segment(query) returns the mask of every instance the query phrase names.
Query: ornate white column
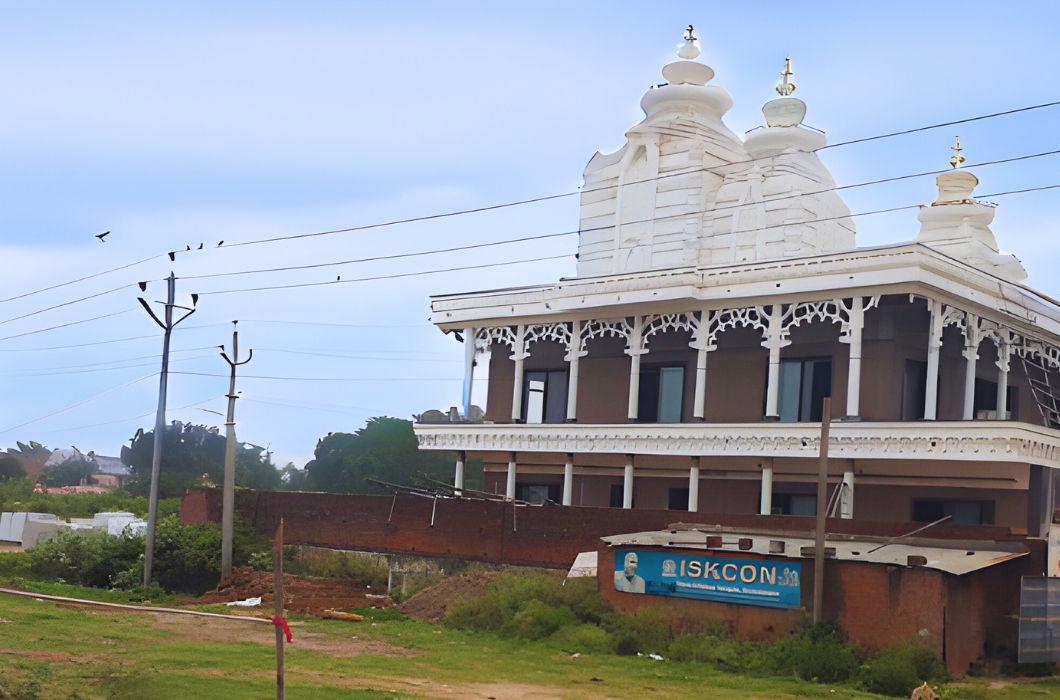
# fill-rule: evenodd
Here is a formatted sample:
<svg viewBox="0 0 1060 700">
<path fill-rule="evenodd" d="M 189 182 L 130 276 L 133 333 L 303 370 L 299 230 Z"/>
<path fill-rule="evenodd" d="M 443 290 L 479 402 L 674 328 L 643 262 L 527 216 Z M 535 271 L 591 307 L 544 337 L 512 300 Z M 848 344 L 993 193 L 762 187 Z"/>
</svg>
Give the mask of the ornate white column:
<svg viewBox="0 0 1060 700">
<path fill-rule="evenodd" d="M 976 365 L 978 358 L 978 347 L 980 340 L 978 317 L 969 313 L 967 317 L 965 331 L 966 344 L 963 353 L 966 363 L 963 412 L 963 420 L 969 420 L 974 419 L 974 393 L 976 369 Z"/>
<path fill-rule="evenodd" d="M 760 515 L 770 515 L 772 510 L 773 467 L 771 458 L 767 458 L 762 464 L 760 511 Z"/>
<path fill-rule="evenodd" d="M 862 348 L 862 334 L 864 323 L 863 299 L 860 295 L 853 298 L 849 315 L 848 332 L 842 340 L 849 344 L 849 357 L 846 414 L 848 418 L 855 418 L 859 416 Z"/>
<path fill-rule="evenodd" d="M 713 341 L 718 312 L 703 310 L 700 314 L 698 319 L 693 316 L 694 329 L 692 341 L 689 346 L 697 350 L 697 359 L 693 413 L 693 418 L 703 420 L 705 413 L 705 399 L 708 352 L 716 349 L 716 345 Z"/>
<path fill-rule="evenodd" d="M 627 455 L 624 470 L 623 493 L 623 509 L 631 509 L 633 506 L 634 460 L 633 455 Z"/>
<path fill-rule="evenodd" d="M 999 342 L 997 343 L 998 359 L 996 364 L 999 369 L 997 387 L 996 420 L 1006 420 L 1006 414 L 1008 410 L 1007 401 L 1008 378 L 1012 349 L 1012 331 L 1002 330 L 999 334 Z"/>
<path fill-rule="evenodd" d="M 506 487 L 506 498 L 509 500 L 515 500 L 517 461 L 515 452 L 511 452 L 509 456 Z"/>
<path fill-rule="evenodd" d="M 638 419 L 640 373 L 640 365 L 641 355 L 648 351 L 644 348 L 643 335 L 643 326 L 644 318 L 640 316 L 635 316 L 627 347 L 625 351 L 631 357 L 631 361 L 627 416 L 630 421 L 634 421 Z"/>
<path fill-rule="evenodd" d="M 843 519 L 853 519 L 854 497 L 854 485 L 855 475 L 852 460 L 849 468 L 844 472 L 840 495 L 840 517 Z"/>
<path fill-rule="evenodd" d="M 567 506 L 572 505 L 572 488 L 573 466 L 573 453 L 567 453 L 564 469 L 564 475 L 562 497 L 562 505 Z"/>
<path fill-rule="evenodd" d="M 567 353 L 565 359 L 569 363 L 566 417 L 567 422 L 577 422 L 577 407 L 579 372 L 580 357 L 587 355 L 582 336 L 583 322 L 577 320 L 572 322 L 570 339 L 567 346 Z"/>
<path fill-rule="evenodd" d="M 465 419 L 470 415 L 470 411 L 476 351 L 476 329 L 472 328 L 464 328 L 464 344 L 465 356 L 464 361 L 463 404 L 463 408 Z"/>
<path fill-rule="evenodd" d="M 689 489 L 688 512 L 698 512 L 699 489 L 700 471 L 700 457 L 692 456 L 689 477 Z"/>
<path fill-rule="evenodd" d="M 766 400 L 766 418 L 779 418 L 778 404 L 780 353 L 781 349 L 791 343 L 785 339 L 783 331 L 783 312 L 781 303 L 774 303 L 769 316 L 766 338 L 762 345 L 769 350 L 769 361 Z"/>
<path fill-rule="evenodd" d="M 455 468 L 454 489 L 457 496 L 462 495 L 462 491 L 464 487 L 464 474 L 466 458 L 466 451 L 459 451 Z"/>
<path fill-rule="evenodd" d="M 944 325 L 944 309 L 942 303 L 938 301 L 927 299 L 930 316 L 928 340 L 927 371 L 925 394 L 924 420 L 936 420 L 937 414 L 939 358 Z"/>
<path fill-rule="evenodd" d="M 512 420 L 518 423 L 522 418 L 522 407 L 524 372 L 523 368 L 525 359 L 529 354 L 525 352 L 526 344 L 526 325 L 519 324 L 513 347 L 513 352 L 511 359 L 515 361 L 515 372 L 513 386 L 512 413 Z"/>
</svg>

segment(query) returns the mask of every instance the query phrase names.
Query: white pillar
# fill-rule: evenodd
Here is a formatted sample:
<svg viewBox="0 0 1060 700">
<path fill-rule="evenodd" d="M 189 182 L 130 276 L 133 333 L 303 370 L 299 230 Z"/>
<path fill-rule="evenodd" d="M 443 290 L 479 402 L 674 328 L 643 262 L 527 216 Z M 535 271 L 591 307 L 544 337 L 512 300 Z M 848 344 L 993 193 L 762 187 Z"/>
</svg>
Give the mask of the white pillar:
<svg viewBox="0 0 1060 700">
<path fill-rule="evenodd" d="M 700 471 L 700 457 L 696 456 L 691 458 L 691 464 L 689 476 L 689 491 L 688 512 L 698 512 L 699 489 Z"/>
<path fill-rule="evenodd" d="M 929 299 L 927 301 L 930 313 L 926 384 L 925 395 L 924 420 L 936 420 L 937 416 L 938 383 L 939 369 L 939 358 L 943 332 L 943 303 Z"/>
<path fill-rule="evenodd" d="M 509 500 L 515 500 L 516 484 L 516 452 L 511 452 L 509 457 L 506 488 L 506 498 Z"/>
<path fill-rule="evenodd" d="M 840 517 L 843 519 L 853 519 L 854 495 L 854 482 L 855 476 L 852 464 L 849 469 L 844 472 L 840 496 Z"/>
<path fill-rule="evenodd" d="M 472 328 L 464 328 L 465 360 L 463 390 L 463 409 L 466 420 L 470 415 L 470 410 L 474 372 L 475 356 L 475 337 L 476 329 Z"/>
<path fill-rule="evenodd" d="M 969 420 L 974 419 L 974 392 L 976 372 L 976 365 L 978 358 L 978 343 L 979 339 L 978 328 L 978 317 L 968 313 L 966 328 L 966 343 L 963 355 L 966 361 L 966 368 L 963 413 L 963 420 Z"/>
<path fill-rule="evenodd" d="M 643 317 L 636 316 L 626 352 L 631 356 L 631 362 L 627 416 L 630 421 L 638 420 L 640 372 L 641 354 L 645 351 L 643 347 L 642 330 Z"/>
<path fill-rule="evenodd" d="M 768 378 L 766 398 L 766 418 L 779 418 L 778 402 L 779 386 L 780 349 L 789 343 L 783 342 L 782 333 L 782 307 L 780 303 L 774 303 L 769 317 L 767 338 L 763 345 L 769 349 L 769 357 Z"/>
<path fill-rule="evenodd" d="M 634 478 L 633 455 L 627 455 L 624 471 L 623 494 L 623 509 L 631 509 L 633 506 L 633 488 Z"/>
<path fill-rule="evenodd" d="M 464 474 L 466 458 L 466 451 L 459 451 L 455 469 L 454 488 L 456 495 L 461 495 L 464 487 Z"/>
<path fill-rule="evenodd" d="M 772 510 L 772 499 L 773 473 L 772 460 L 762 463 L 760 510 L 760 515 L 770 515 Z"/>
<path fill-rule="evenodd" d="M 512 418 L 513 422 L 519 422 L 522 418 L 522 407 L 524 372 L 523 366 L 526 355 L 525 350 L 525 325 L 520 324 L 518 327 L 512 356 L 511 357 L 515 362 L 515 370 L 513 386 L 512 413 Z"/>
<path fill-rule="evenodd" d="M 998 344 L 998 358 L 997 365 L 999 370 L 997 386 L 996 417 L 997 420 L 1006 420 L 1006 414 L 1008 410 L 1007 401 L 1008 375 L 1010 368 L 1010 360 L 1011 346 L 1007 340 Z"/>
<path fill-rule="evenodd" d="M 571 339 L 567 349 L 567 360 L 569 364 L 568 379 L 568 389 L 566 415 L 567 422 L 577 422 L 577 404 L 580 358 L 586 354 L 583 348 L 583 342 L 581 337 L 583 324 L 580 320 L 572 322 Z"/>
<path fill-rule="evenodd" d="M 693 418 L 703 419 L 705 414 L 705 401 L 707 358 L 708 349 L 704 348 L 698 348 L 697 359 L 693 414 Z"/>
<path fill-rule="evenodd" d="M 860 295 L 853 298 L 848 328 L 849 332 L 846 340 L 849 345 L 849 356 L 846 415 L 852 418 L 859 417 L 859 407 L 861 378 L 862 334 L 864 323 L 863 299 Z"/>
<path fill-rule="evenodd" d="M 567 506 L 572 505 L 573 465 L 573 453 L 567 453 L 564 469 L 564 476 L 562 496 L 562 505 Z"/>
</svg>

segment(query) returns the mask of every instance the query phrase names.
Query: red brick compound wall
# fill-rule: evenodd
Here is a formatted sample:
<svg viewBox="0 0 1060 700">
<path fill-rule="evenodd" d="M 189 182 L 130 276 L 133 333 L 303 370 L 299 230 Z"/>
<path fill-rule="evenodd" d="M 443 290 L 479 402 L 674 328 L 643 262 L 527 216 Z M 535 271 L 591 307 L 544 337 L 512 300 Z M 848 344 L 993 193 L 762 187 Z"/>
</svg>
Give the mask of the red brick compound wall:
<svg viewBox="0 0 1060 700">
<path fill-rule="evenodd" d="M 568 568 L 580 551 L 599 551 L 600 590 L 618 609 L 631 611 L 646 606 L 662 608 L 677 632 L 695 632 L 714 622 L 725 622 L 739 637 L 766 640 L 787 637 L 802 623 L 812 606 L 813 566 L 803 566 L 801 611 L 617 592 L 613 587 L 614 552 L 599 539 L 611 535 L 664 529 L 682 517 L 731 527 L 807 532 L 813 529 L 813 518 L 778 516 L 708 516 L 676 512 L 578 507 L 519 507 L 495 501 L 409 496 L 358 496 L 293 492 L 257 492 L 237 491 L 237 512 L 264 534 L 272 534 L 282 516 L 287 543 L 351 550 L 455 558 L 505 564 Z M 1032 554 L 959 577 L 936 570 L 843 561 L 826 562 L 825 619 L 838 621 L 852 638 L 872 652 L 900 640 L 923 639 L 944 659 L 953 674 L 960 677 L 982 653 L 987 638 L 1014 646 L 1021 576 L 1041 576 L 1045 566 L 1045 541 L 1014 537 L 1007 528 L 942 525 L 932 529 L 931 537 L 972 541 L 1018 539 L 1028 545 Z M 221 521 L 221 491 L 216 489 L 194 489 L 182 499 L 181 522 Z M 828 532 L 893 537 L 908 533 L 910 525 L 831 519 Z"/>
</svg>

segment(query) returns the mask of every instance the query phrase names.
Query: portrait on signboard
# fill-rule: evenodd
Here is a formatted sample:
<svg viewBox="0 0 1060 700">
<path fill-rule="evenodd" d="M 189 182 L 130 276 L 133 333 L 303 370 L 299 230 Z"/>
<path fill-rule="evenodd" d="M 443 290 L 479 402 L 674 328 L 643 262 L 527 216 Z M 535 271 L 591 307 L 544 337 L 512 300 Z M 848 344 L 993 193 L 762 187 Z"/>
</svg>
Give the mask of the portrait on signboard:
<svg viewBox="0 0 1060 700">
<path fill-rule="evenodd" d="M 645 582 L 643 578 L 636 573 L 639 563 L 638 553 L 634 552 L 628 552 L 622 560 L 623 566 L 621 570 L 616 571 L 614 575 L 615 587 L 616 591 L 635 593 L 645 593 Z"/>
</svg>

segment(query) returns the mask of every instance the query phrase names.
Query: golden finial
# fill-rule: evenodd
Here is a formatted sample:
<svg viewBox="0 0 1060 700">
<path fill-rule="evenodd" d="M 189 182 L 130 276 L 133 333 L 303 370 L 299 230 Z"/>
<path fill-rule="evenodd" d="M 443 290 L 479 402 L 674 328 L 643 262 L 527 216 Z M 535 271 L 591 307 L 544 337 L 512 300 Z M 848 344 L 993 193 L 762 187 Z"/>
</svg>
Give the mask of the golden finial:
<svg viewBox="0 0 1060 700">
<path fill-rule="evenodd" d="M 956 138 L 956 146 L 951 148 L 955 153 L 950 160 L 951 165 L 955 169 L 959 168 L 962 163 L 966 160 L 961 154 L 962 149 L 961 147 L 959 134 Z"/>
<path fill-rule="evenodd" d="M 796 87 L 794 83 L 789 81 L 789 77 L 794 74 L 791 68 L 791 60 L 788 56 L 785 61 L 785 67 L 781 74 L 783 79 L 783 83 L 776 85 L 776 90 L 781 96 L 785 97 L 789 96 L 795 91 Z"/>
</svg>

